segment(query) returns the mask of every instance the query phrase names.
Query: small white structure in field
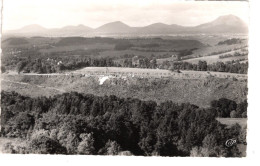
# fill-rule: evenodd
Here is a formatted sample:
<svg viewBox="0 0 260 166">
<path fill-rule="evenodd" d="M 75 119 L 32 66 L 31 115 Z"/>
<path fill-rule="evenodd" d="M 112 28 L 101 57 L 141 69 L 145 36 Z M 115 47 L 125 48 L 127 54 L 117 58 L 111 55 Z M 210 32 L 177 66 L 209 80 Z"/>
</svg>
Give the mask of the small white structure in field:
<svg viewBox="0 0 260 166">
<path fill-rule="evenodd" d="M 99 85 L 103 85 L 104 82 L 108 79 L 109 79 L 109 76 L 102 76 L 104 77 L 99 77 Z"/>
</svg>

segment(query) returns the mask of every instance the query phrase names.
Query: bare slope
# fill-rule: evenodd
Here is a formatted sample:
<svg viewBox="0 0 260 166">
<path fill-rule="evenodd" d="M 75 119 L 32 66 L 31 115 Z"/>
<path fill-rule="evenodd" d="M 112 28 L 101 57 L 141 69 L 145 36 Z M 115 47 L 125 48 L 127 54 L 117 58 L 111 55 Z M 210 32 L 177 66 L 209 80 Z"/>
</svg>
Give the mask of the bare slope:
<svg viewBox="0 0 260 166">
<path fill-rule="evenodd" d="M 224 97 L 239 102 L 243 101 L 247 96 L 247 81 L 233 81 L 229 79 L 220 79 L 216 78 L 204 79 L 184 79 L 186 80 L 178 79 L 167 79 L 145 78 L 112 78 L 106 79 L 102 85 L 99 84 L 99 76 L 84 77 L 79 75 L 75 76 L 68 75 L 44 76 L 23 75 L 17 76 L 7 75 L 2 79 L 17 82 L 23 82 L 10 85 L 9 81 L 2 81 L 2 90 L 10 91 L 14 90 L 25 95 L 34 96 L 40 96 L 45 95 L 49 96 L 58 93 L 74 91 L 102 96 L 107 95 L 115 95 L 121 97 L 129 97 L 138 98 L 144 100 L 154 100 L 158 102 L 169 100 L 180 103 L 187 102 L 203 107 L 207 107 L 210 103 L 210 101 Z"/>
</svg>

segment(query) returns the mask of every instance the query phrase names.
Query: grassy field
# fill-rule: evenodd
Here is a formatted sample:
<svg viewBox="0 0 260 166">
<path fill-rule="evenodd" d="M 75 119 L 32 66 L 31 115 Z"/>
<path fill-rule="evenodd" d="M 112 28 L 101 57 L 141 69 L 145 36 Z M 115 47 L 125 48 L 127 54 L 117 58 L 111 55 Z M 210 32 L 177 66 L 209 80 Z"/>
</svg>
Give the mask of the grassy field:
<svg viewBox="0 0 260 166">
<path fill-rule="evenodd" d="M 132 76 L 135 75 L 139 75 L 153 77 L 159 77 L 164 76 L 171 77 L 177 79 L 202 79 L 208 77 L 230 78 L 234 77 L 238 79 L 247 79 L 247 75 L 246 74 L 226 73 L 222 72 L 194 71 L 181 71 L 181 73 L 173 72 L 169 70 L 157 69 L 150 69 L 134 68 L 130 68 L 110 67 L 87 67 L 82 69 L 74 71 L 75 72 L 70 72 L 68 73 L 79 74 L 95 74 L 99 75 L 114 74 L 118 74 L 127 75 L 131 74 Z"/>
<path fill-rule="evenodd" d="M 233 81 L 229 79 L 210 78 L 200 79 L 177 79 L 169 77 L 170 78 L 165 79 L 153 77 L 143 77 L 145 78 L 137 77 L 112 77 L 108 79 L 101 85 L 99 81 L 102 76 L 90 76 L 88 77 L 74 74 L 76 75 L 8 75 L 2 76 L 3 80 L 1 89 L 7 91 L 15 91 L 22 94 L 35 97 L 40 96 L 51 96 L 65 92 L 69 92 L 74 91 L 89 94 L 94 94 L 98 96 L 111 95 L 115 95 L 119 97 L 128 98 L 126 97 L 138 98 L 142 100 L 153 100 L 159 103 L 170 100 L 171 101 L 179 103 L 188 102 L 203 107 L 209 106 L 211 101 L 218 99 L 223 97 L 229 99 L 240 102 L 247 98 L 247 81 L 243 80 Z M 16 83 L 10 83 L 10 81 L 14 82 Z"/>
<path fill-rule="evenodd" d="M 228 52 L 234 50 L 235 50 L 246 47 L 247 45 L 247 43 L 243 43 L 241 44 L 225 45 L 215 45 L 207 47 L 204 47 L 200 49 L 194 50 L 192 55 L 190 56 L 192 57 L 207 56 L 213 53 L 222 52 Z"/>
<path fill-rule="evenodd" d="M 2 79 L 1 84 L 1 90 L 10 91 L 15 91 L 20 93 L 26 95 L 34 97 L 43 96 L 52 96 L 63 92 L 62 89 L 54 88 L 50 86 L 50 87 L 43 86 L 40 84 L 28 82 L 30 83 L 28 83 L 18 79 L 19 80 L 13 79 Z"/>
<path fill-rule="evenodd" d="M 236 56 L 225 58 L 218 58 L 221 56 L 229 54 L 234 54 L 235 52 L 239 52 L 239 50 L 235 50 L 237 51 L 232 51 L 225 53 L 219 54 L 217 55 L 207 56 L 196 58 L 184 60 L 182 61 L 191 63 L 195 64 L 198 64 L 199 61 L 206 61 L 208 65 L 209 64 L 212 64 L 218 62 L 224 62 L 224 63 L 228 61 L 243 59 L 247 59 L 249 57 L 247 56 Z"/>
<path fill-rule="evenodd" d="M 247 125 L 247 118 L 217 118 L 218 121 L 222 124 L 224 124 L 228 126 L 229 127 L 237 123 L 238 124 L 243 128 L 244 127 Z"/>
<path fill-rule="evenodd" d="M 219 35 L 210 35 L 194 34 L 189 34 L 185 35 L 178 35 L 166 36 L 162 36 L 162 38 L 167 39 L 190 39 L 197 40 L 205 44 L 214 45 L 216 45 L 219 41 L 223 41 L 228 39 L 235 38 L 248 39 L 248 35 L 241 35 L 233 34 L 223 35 L 225 34 Z"/>
<path fill-rule="evenodd" d="M 134 68 L 128 68 L 112 67 L 87 67 L 79 70 L 77 70 L 71 73 L 76 73 L 85 74 L 87 72 L 104 72 L 108 71 L 109 73 L 113 72 L 126 73 L 152 73 L 150 74 L 157 73 L 161 73 L 165 74 L 172 73 L 172 72 L 168 70 L 156 69 L 150 69 Z"/>
<path fill-rule="evenodd" d="M 182 60 L 185 62 L 189 62 L 195 64 L 197 64 L 200 60 L 205 61 L 207 61 L 208 64 L 210 64 L 218 62 L 223 62 L 242 59 L 246 59 L 249 57 L 245 56 L 235 56 L 221 59 L 218 57 L 229 54 L 233 54 L 236 52 L 242 53 L 245 51 L 242 51 L 244 47 L 241 50 L 241 45 L 236 48 L 235 49 L 234 45 L 230 45 L 232 46 L 219 46 L 207 47 L 199 49 L 194 51 L 192 55 L 186 56 L 189 57 L 190 57 L 190 59 Z M 160 59 L 157 59 L 157 63 L 160 64 L 164 62 L 162 61 L 172 61 L 172 58 L 164 58 Z M 209 54 L 214 52 L 218 52 L 219 51 L 225 51 L 224 53 L 220 53 L 215 55 L 210 55 L 209 57 Z M 245 48 L 247 48 L 246 46 Z M 222 47 L 224 48 L 221 48 Z M 228 48 L 225 48 L 226 47 Z M 219 49 L 216 49 L 217 48 Z"/>
</svg>

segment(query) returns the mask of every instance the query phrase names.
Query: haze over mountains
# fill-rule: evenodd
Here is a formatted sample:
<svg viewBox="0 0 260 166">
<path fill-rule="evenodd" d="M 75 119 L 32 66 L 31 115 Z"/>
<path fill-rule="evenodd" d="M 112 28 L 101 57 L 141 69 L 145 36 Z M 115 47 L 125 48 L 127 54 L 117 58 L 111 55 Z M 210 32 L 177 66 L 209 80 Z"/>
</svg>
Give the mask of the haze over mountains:
<svg viewBox="0 0 260 166">
<path fill-rule="evenodd" d="M 224 15 L 226 16 L 221 16 L 211 22 L 206 23 L 196 26 L 189 27 L 172 24 L 170 25 L 162 23 L 155 23 L 147 26 L 141 27 L 132 27 L 120 21 L 113 22 L 105 24 L 95 29 L 89 27 L 84 25 L 72 26 L 67 26 L 62 28 L 58 28 L 48 29 L 43 27 L 39 25 L 29 25 L 17 30 L 12 30 L 4 32 L 4 34 L 8 34 L 24 36 L 94 36 L 117 35 L 158 35 L 181 34 L 199 34 L 203 33 L 208 34 L 222 34 L 246 33 L 248 32 L 248 28 L 247 24 L 242 21 L 239 17 L 232 15 Z"/>
</svg>

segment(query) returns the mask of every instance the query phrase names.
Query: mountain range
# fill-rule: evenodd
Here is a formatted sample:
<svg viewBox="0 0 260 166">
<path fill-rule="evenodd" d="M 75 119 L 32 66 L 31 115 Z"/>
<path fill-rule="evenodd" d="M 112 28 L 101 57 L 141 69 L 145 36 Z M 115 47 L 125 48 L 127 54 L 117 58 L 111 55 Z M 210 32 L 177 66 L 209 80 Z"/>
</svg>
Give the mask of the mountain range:
<svg viewBox="0 0 260 166">
<path fill-rule="evenodd" d="M 4 32 L 5 34 L 9 34 L 25 36 L 91 36 L 114 35 L 156 35 L 179 34 L 220 34 L 248 33 L 248 28 L 247 24 L 242 21 L 239 17 L 232 15 L 224 15 L 226 16 L 221 16 L 214 20 L 213 21 L 196 26 L 190 26 L 190 27 L 173 24 L 155 23 L 147 26 L 139 27 L 132 27 L 120 21 L 112 22 L 103 25 L 99 27 L 94 29 L 84 25 L 72 26 L 67 26 L 62 28 L 58 28 L 48 29 L 36 24 L 26 26 L 20 29 L 16 30 L 12 30 Z"/>
</svg>

